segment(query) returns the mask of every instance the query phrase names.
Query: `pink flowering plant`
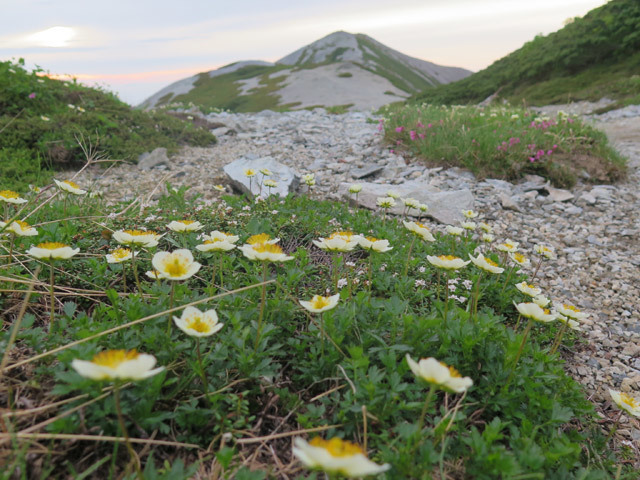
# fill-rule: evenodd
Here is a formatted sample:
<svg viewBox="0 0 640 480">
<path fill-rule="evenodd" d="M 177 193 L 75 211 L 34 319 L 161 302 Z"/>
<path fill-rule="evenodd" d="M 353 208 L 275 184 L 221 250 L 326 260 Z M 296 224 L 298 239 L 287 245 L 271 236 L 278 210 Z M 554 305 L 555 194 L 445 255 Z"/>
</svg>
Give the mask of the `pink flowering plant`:
<svg viewBox="0 0 640 480">
<path fill-rule="evenodd" d="M 610 147 L 604 134 L 578 119 L 561 112 L 554 116 L 545 116 L 534 111 L 502 106 L 493 107 L 459 106 L 453 107 L 407 104 L 400 106 L 385 107 L 381 112 L 385 115 L 385 139 L 398 150 L 405 151 L 410 155 L 416 155 L 430 162 L 439 161 L 447 165 L 466 167 L 478 176 L 515 180 L 526 174 L 536 174 L 546 177 L 557 187 L 571 187 L 579 175 L 586 171 L 594 182 L 609 182 L 621 178 L 625 171 L 624 160 Z"/>
</svg>

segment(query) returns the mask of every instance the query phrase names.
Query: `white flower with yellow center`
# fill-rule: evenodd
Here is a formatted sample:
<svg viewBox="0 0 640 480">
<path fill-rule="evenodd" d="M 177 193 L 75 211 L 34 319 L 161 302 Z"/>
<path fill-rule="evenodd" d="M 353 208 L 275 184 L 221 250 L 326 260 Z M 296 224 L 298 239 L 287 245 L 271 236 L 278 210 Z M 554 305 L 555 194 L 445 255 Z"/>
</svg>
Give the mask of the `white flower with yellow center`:
<svg viewBox="0 0 640 480">
<path fill-rule="evenodd" d="M 198 231 L 205 227 L 200 222 L 191 220 L 174 220 L 167 225 L 167 228 L 175 232 L 182 233 Z"/>
<path fill-rule="evenodd" d="M 150 270 L 145 273 L 147 277 L 153 280 L 158 280 L 162 278 L 163 278 L 161 273 L 156 270 Z"/>
<path fill-rule="evenodd" d="M 323 470 L 328 473 L 341 475 L 352 478 L 378 474 L 386 471 L 390 468 L 389 464 L 379 465 L 368 459 L 365 452 L 360 446 L 336 437 L 329 440 L 325 440 L 319 437 L 313 438 L 309 443 L 299 437 L 294 439 L 293 454 L 308 468 Z"/>
<path fill-rule="evenodd" d="M 27 202 L 27 200 L 20 197 L 18 193 L 10 190 L 0 190 L 0 201 L 7 203 L 16 204 L 22 204 Z"/>
<path fill-rule="evenodd" d="M 464 221 L 462 222 L 461 223 L 461 227 L 466 230 L 473 231 L 476 229 L 477 225 L 475 222 L 469 221 Z"/>
<path fill-rule="evenodd" d="M 479 214 L 478 213 L 473 211 L 474 210 L 462 210 L 462 213 L 464 217 L 468 219 L 472 219 L 478 217 Z"/>
<path fill-rule="evenodd" d="M 540 288 L 526 282 L 526 281 L 520 282 L 522 283 L 515 284 L 516 288 L 522 293 L 533 298 L 541 294 L 542 290 Z"/>
<path fill-rule="evenodd" d="M 254 177 L 257 173 L 258 172 L 254 169 L 250 168 L 247 168 L 243 170 L 244 175 L 249 178 Z"/>
<path fill-rule="evenodd" d="M 277 188 L 278 184 L 277 182 L 271 179 L 266 179 L 263 183 L 264 186 L 270 188 Z"/>
<path fill-rule="evenodd" d="M 262 168 L 259 171 L 262 175 L 266 176 L 270 176 L 274 174 L 267 168 Z"/>
<path fill-rule="evenodd" d="M 315 175 L 316 174 L 310 173 L 306 174 L 305 173 L 302 177 L 303 182 L 308 186 L 313 186 L 316 184 Z"/>
<path fill-rule="evenodd" d="M 495 262 L 489 258 L 483 257 L 485 256 L 479 253 L 477 257 L 473 257 L 470 253 L 469 257 L 472 263 L 482 270 L 490 273 L 499 274 L 504 272 L 504 268 L 499 267 L 499 265 Z"/>
<path fill-rule="evenodd" d="M 509 252 L 508 255 L 511 259 L 512 261 L 521 266 L 525 267 L 530 265 L 530 260 L 526 257 L 520 253 L 516 252 Z"/>
<path fill-rule="evenodd" d="M 486 243 L 490 243 L 494 241 L 495 238 L 493 234 L 486 233 L 481 236 L 481 240 Z"/>
<path fill-rule="evenodd" d="M 420 203 L 422 204 L 419 204 L 418 209 L 419 209 L 421 213 L 426 213 L 428 210 L 428 205 L 424 204 Z"/>
<path fill-rule="evenodd" d="M 534 303 L 522 303 L 516 304 L 514 303 L 519 313 L 524 317 L 540 322 L 547 323 L 556 320 L 557 315 L 551 312 L 547 309 L 545 309 Z"/>
<path fill-rule="evenodd" d="M 435 242 L 436 240 L 431 233 L 427 226 L 419 222 L 410 222 L 402 221 L 405 228 L 414 234 L 418 236 L 424 240 L 430 242 Z"/>
<path fill-rule="evenodd" d="M 54 178 L 54 181 L 60 190 L 65 191 L 63 192 L 70 193 L 76 195 L 83 195 L 87 193 L 87 191 L 81 189 L 79 185 L 70 180 L 59 181 Z"/>
<path fill-rule="evenodd" d="M 135 245 L 148 248 L 154 247 L 158 245 L 158 241 L 162 236 L 153 231 L 129 230 L 118 230 L 112 233 L 112 238 L 119 243 L 123 245 Z"/>
<path fill-rule="evenodd" d="M 547 306 L 550 302 L 550 299 L 543 295 L 543 294 L 539 294 L 533 297 L 533 302 L 537 304 L 539 306 L 543 308 Z"/>
<path fill-rule="evenodd" d="M 271 239 L 270 235 L 265 233 L 253 235 L 247 239 L 246 243 L 250 245 L 262 243 L 275 244 L 279 242 L 280 238 Z M 213 238 L 213 231 L 211 236 Z M 232 242 L 235 243 L 235 241 Z"/>
<path fill-rule="evenodd" d="M 218 236 L 211 236 L 205 240 L 203 244 L 196 246 L 196 249 L 203 252 L 218 251 L 228 251 L 236 248 L 236 245 L 228 240 L 228 238 L 233 236 L 228 237 L 224 234 Z M 236 239 L 239 237 L 235 237 Z"/>
<path fill-rule="evenodd" d="M 406 198 L 402 199 L 402 201 L 407 208 L 412 209 L 417 209 L 419 208 L 420 202 L 417 200 L 413 198 Z"/>
<path fill-rule="evenodd" d="M 427 255 L 427 259 L 430 263 L 438 268 L 449 270 L 457 270 L 462 268 L 471 262 L 469 261 L 465 261 L 458 257 L 451 255 L 447 255 L 433 256 Z"/>
<path fill-rule="evenodd" d="M 26 253 L 31 256 L 38 259 L 49 259 L 53 260 L 68 259 L 76 255 L 81 250 L 78 248 L 74 249 L 67 245 L 59 242 L 45 242 L 31 247 Z"/>
<path fill-rule="evenodd" d="M 350 232 L 335 232 L 327 238 L 321 238 L 317 241 L 313 239 L 312 243 L 322 250 L 344 252 L 353 250 L 359 243 L 360 237 L 359 235 L 355 235 Z"/>
<path fill-rule="evenodd" d="M 507 239 L 504 243 L 500 244 L 496 247 L 498 249 L 497 250 L 509 253 L 513 253 L 517 251 L 518 250 L 519 242 L 515 242 L 509 239 Z"/>
<path fill-rule="evenodd" d="M 179 249 L 172 252 L 159 251 L 152 257 L 152 264 L 154 269 L 158 271 L 163 279 L 176 281 L 185 280 L 191 277 L 200 270 L 201 264 L 195 261 L 190 250 L 186 249 Z"/>
<path fill-rule="evenodd" d="M 395 200 L 400 199 L 400 194 L 397 192 L 393 190 L 390 190 L 385 193 L 386 197 L 389 197 L 394 199 Z"/>
<path fill-rule="evenodd" d="M 534 251 L 538 254 L 548 259 L 554 259 L 555 257 L 555 252 L 553 248 L 545 245 L 543 244 L 536 244 L 534 247 Z"/>
<path fill-rule="evenodd" d="M 41 192 L 41 188 L 37 186 L 30 184 L 29 185 L 29 190 L 37 194 Z"/>
<path fill-rule="evenodd" d="M 131 259 L 133 255 L 133 253 L 130 249 L 126 248 L 118 248 L 106 255 L 106 262 L 112 264 L 117 263 L 121 263 Z"/>
<path fill-rule="evenodd" d="M 224 186 L 220 184 L 218 184 L 213 186 L 213 189 L 218 191 L 221 192 L 225 192 L 226 190 Z"/>
<path fill-rule="evenodd" d="M 579 321 L 585 319 L 589 316 L 576 307 L 569 304 L 560 304 L 554 303 L 554 308 L 561 314 L 569 318 Z"/>
<path fill-rule="evenodd" d="M 454 236 L 460 236 L 463 232 L 463 228 L 449 225 L 448 226 L 447 224 L 446 229 L 447 234 Z"/>
<path fill-rule="evenodd" d="M 431 357 L 424 359 L 420 359 L 418 363 L 412 359 L 409 354 L 406 354 L 406 360 L 412 372 L 419 378 L 435 386 L 451 392 L 460 393 L 464 392 L 474 384 L 470 377 L 462 377 L 460 373 L 453 367 L 447 365 Z"/>
<path fill-rule="evenodd" d="M 176 326 L 188 335 L 196 337 L 207 337 L 216 333 L 225 325 L 219 322 L 217 312 L 213 309 L 203 312 L 192 306 L 188 306 L 183 311 L 181 317 L 173 317 Z"/>
<path fill-rule="evenodd" d="M 363 186 L 360 184 L 353 184 L 348 188 L 349 193 L 353 194 L 357 194 L 361 191 L 362 191 Z"/>
<path fill-rule="evenodd" d="M 631 415 L 640 418 L 640 400 L 633 397 L 626 393 L 622 392 L 615 391 L 610 389 L 609 392 L 613 400 L 619 408 L 625 411 Z"/>
<path fill-rule="evenodd" d="M 396 204 L 396 200 L 392 197 L 389 196 L 385 197 L 381 197 L 377 198 L 376 204 L 378 207 L 386 209 L 394 207 Z"/>
<path fill-rule="evenodd" d="M 270 243 L 254 243 L 252 244 L 246 244 L 240 247 L 239 248 L 247 258 L 251 260 L 275 262 L 282 262 L 292 260 L 294 257 L 286 255 L 278 244 Z"/>
<path fill-rule="evenodd" d="M 482 222 L 479 224 L 479 228 L 486 233 L 489 234 L 493 233 L 493 229 L 491 226 L 484 222 Z"/>
<path fill-rule="evenodd" d="M 338 303 L 340 296 L 339 294 L 334 294 L 336 295 L 326 297 L 319 295 L 314 295 L 310 301 L 299 300 L 299 302 L 304 308 L 310 312 L 315 313 L 319 313 L 330 310 L 336 307 Z"/>
<path fill-rule="evenodd" d="M 8 226 L 6 230 L 13 233 L 18 236 L 34 236 L 38 235 L 37 229 L 33 227 L 26 222 L 19 220 L 15 220 Z M 0 227 L 4 227 L 4 222 L 0 222 L 1 223 Z"/>
<path fill-rule="evenodd" d="M 50 121 L 50 118 L 46 116 L 42 115 L 41 117 L 40 115 L 40 119 L 46 122 Z"/>
<path fill-rule="evenodd" d="M 558 314 L 557 316 L 557 320 L 565 324 L 570 328 L 573 330 L 578 331 L 582 331 L 582 329 L 579 322 L 564 316 L 565 315 Z"/>
<path fill-rule="evenodd" d="M 382 239 L 378 239 L 374 237 L 369 237 L 359 236 L 359 244 L 361 248 L 372 251 L 382 253 L 392 250 L 394 248 L 389 246 L 389 241 Z"/>
<path fill-rule="evenodd" d="M 138 353 L 134 350 L 127 351 L 123 350 L 106 350 L 95 355 L 91 361 L 80 360 L 76 359 L 72 361 L 71 365 L 81 376 L 95 380 L 139 380 L 151 377 L 164 370 L 164 367 L 154 368 L 156 361 L 155 357 L 151 355 Z"/>
</svg>

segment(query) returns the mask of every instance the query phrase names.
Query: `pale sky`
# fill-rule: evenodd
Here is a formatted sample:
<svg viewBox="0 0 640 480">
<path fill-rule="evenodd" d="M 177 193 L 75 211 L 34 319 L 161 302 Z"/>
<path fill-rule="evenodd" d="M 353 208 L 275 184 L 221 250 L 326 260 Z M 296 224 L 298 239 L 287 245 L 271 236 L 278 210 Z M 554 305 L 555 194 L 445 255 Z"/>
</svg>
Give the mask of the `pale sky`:
<svg viewBox="0 0 640 480">
<path fill-rule="evenodd" d="M 152 0 L 0 0 L 0 60 L 24 58 L 29 68 L 36 65 L 53 74 L 72 74 L 86 84 L 98 84 L 116 93 L 122 100 L 135 105 L 165 86 L 177 80 L 241 60 L 259 60 L 274 61 L 336 30 L 367 34 L 382 43 L 405 54 L 443 65 L 457 66 L 477 71 L 521 46 L 538 34 L 548 34 L 561 28 L 565 19 L 586 14 L 589 10 L 604 4 L 606 0 L 238 0 Z"/>
</svg>

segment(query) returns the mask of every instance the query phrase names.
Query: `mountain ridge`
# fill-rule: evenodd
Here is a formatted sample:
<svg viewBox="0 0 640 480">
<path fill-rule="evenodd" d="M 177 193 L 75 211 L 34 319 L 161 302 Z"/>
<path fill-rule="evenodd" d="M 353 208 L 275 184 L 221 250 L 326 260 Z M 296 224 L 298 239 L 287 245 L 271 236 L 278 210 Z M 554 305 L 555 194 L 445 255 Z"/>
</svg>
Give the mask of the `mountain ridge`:
<svg viewBox="0 0 640 480">
<path fill-rule="evenodd" d="M 391 102 L 406 99 L 411 95 L 433 86 L 467 77 L 471 72 L 463 68 L 443 66 L 409 56 L 390 48 L 366 35 L 337 31 L 287 54 L 274 63 L 257 60 L 235 62 L 214 70 L 200 73 L 173 83 L 152 95 L 140 104 L 141 108 L 150 109 L 173 103 L 192 103 L 205 108 L 224 108 L 236 111 L 258 111 L 266 108 L 275 109 L 309 108 L 315 106 L 338 107 L 359 109 L 376 108 Z"/>
</svg>

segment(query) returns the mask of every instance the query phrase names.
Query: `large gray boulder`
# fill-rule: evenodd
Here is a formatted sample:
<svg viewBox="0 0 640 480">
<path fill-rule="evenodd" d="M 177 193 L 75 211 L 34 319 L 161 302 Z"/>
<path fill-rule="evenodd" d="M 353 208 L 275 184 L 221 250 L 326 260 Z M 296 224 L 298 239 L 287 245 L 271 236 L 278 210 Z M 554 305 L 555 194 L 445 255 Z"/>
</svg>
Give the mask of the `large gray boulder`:
<svg viewBox="0 0 640 480">
<path fill-rule="evenodd" d="M 270 190 L 270 194 L 278 194 L 281 196 L 285 196 L 294 191 L 299 184 L 299 177 L 295 171 L 288 167 L 278 162 L 271 157 L 253 158 L 242 157 L 223 167 L 223 169 L 233 187 L 244 193 L 249 193 L 253 196 L 258 196 L 267 197 Z M 260 185 L 264 179 L 271 179 L 277 182 L 278 186 L 270 189 L 266 187 L 262 186 L 262 191 L 260 194 Z M 252 169 L 258 173 L 250 180 L 244 173 L 246 169 Z M 265 177 L 258 171 L 265 168 L 272 172 L 271 176 Z"/>
<path fill-rule="evenodd" d="M 401 184 L 394 185 L 360 182 L 358 183 L 363 187 L 357 198 L 357 205 L 374 210 L 378 210 L 377 201 L 378 197 L 385 197 L 388 191 L 393 191 L 399 194 L 401 198 L 413 198 L 429 207 L 426 215 L 443 224 L 456 224 L 463 219 L 462 210 L 473 209 L 474 198 L 470 190 L 466 189 L 441 191 L 423 181 L 409 181 Z M 338 192 L 341 197 L 353 203 L 355 202 L 355 195 L 348 192 L 351 183 L 341 183 Z M 401 201 L 397 199 L 395 207 L 388 211 L 392 214 L 402 214 L 404 207 Z M 409 214 L 417 218 L 421 213 L 413 208 Z"/>
<path fill-rule="evenodd" d="M 137 166 L 142 170 L 149 170 L 156 167 L 161 166 L 168 166 L 170 161 L 167 155 L 167 149 L 163 147 L 155 148 L 152 152 L 146 152 L 140 155 L 138 159 Z"/>
</svg>

